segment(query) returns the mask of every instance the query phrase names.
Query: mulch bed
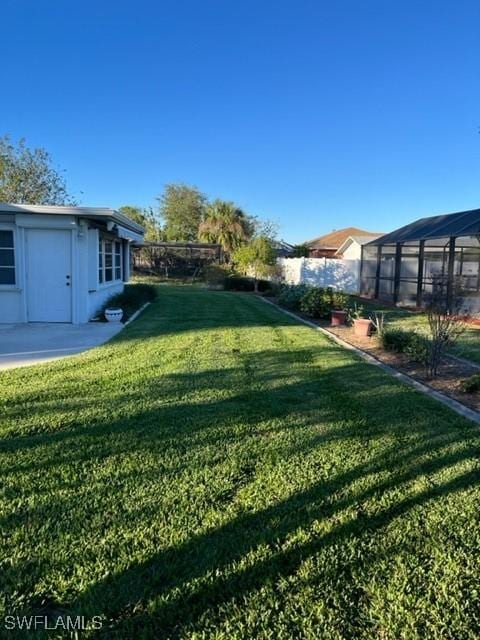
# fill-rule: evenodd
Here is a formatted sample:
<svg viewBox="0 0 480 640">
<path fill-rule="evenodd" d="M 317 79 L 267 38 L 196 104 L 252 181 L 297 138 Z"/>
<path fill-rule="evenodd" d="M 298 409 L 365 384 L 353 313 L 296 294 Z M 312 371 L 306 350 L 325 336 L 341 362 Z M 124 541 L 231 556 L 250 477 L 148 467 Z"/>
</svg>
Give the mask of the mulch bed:
<svg viewBox="0 0 480 640">
<path fill-rule="evenodd" d="M 422 365 L 408 359 L 404 354 L 387 351 L 382 348 L 378 339 L 374 334 L 370 337 L 363 337 L 355 335 L 353 327 L 342 326 L 332 327 L 328 321 L 314 319 L 297 311 L 296 315 L 316 324 L 345 341 L 371 355 L 381 362 L 446 395 L 452 398 L 473 410 L 480 412 L 480 392 L 466 393 L 460 390 L 461 381 L 473 375 L 480 373 L 478 366 L 468 364 L 447 356 L 443 360 L 439 368 L 438 376 L 433 379 L 427 379 Z"/>
</svg>

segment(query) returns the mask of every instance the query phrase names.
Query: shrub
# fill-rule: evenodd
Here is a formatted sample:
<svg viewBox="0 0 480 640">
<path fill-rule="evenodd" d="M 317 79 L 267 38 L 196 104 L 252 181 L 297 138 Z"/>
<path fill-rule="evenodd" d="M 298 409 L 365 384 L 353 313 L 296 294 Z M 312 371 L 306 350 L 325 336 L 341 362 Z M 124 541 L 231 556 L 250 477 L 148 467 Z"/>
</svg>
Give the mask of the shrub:
<svg viewBox="0 0 480 640">
<path fill-rule="evenodd" d="M 331 288 L 312 287 L 307 289 L 300 300 L 300 310 L 316 318 L 328 318 L 333 309 L 343 310 L 347 308 L 349 297 L 342 292 L 336 291 Z"/>
<path fill-rule="evenodd" d="M 225 279 L 224 286 L 226 290 L 239 291 L 254 291 L 254 284 L 253 279 L 245 276 L 241 276 L 233 275 L 235 276 L 230 276 Z"/>
<path fill-rule="evenodd" d="M 100 310 L 99 314 L 102 320 L 104 320 L 104 312 L 106 308 L 115 307 L 119 307 L 123 309 L 124 313 L 122 320 L 124 322 L 130 318 L 138 309 L 146 303 L 154 300 L 157 295 L 157 288 L 151 284 L 139 283 L 125 285 L 123 292 L 111 296 L 103 305 Z"/>
<path fill-rule="evenodd" d="M 206 283 L 210 285 L 224 285 L 226 277 L 229 275 L 230 271 L 223 266 L 214 264 L 212 264 L 205 267 L 203 271 L 204 278 Z"/>
<path fill-rule="evenodd" d="M 226 290 L 235 291 L 246 291 L 250 292 L 255 290 L 255 283 L 254 278 L 243 276 L 233 275 L 226 278 L 225 277 L 224 286 Z M 258 280 L 257 283 L 259 292 L 265 292 L 270 291 L 273 287 L 273 282 L 266 280 Z"/>
<path fill-rule="evenodd" d="M 463 392 L 468 393 L 476 392 L 480 390 L 480 374 L 475 374 L 470 377 L 462 381 L 460 388 Z"/>
<path fill-rule="evenodd" d="M 261 280 L 259 283 L 259 290 L 263 295 L 265 297 L 270 297 L 277 296 L 280 289 L 279 283 L 274 281 L 265 281 Z"/>
<path fill-rule="evenodd" d="M 259 281 L 258 279 L 258 291 L 267 294 L 274 291 L 275 287 L 275 283 L 269 280 L 260 279 Z"/>
<path fill-rule="evenodd" d="M 332 307 L 329 298 L 326 294 L 325 290 L 321 288 L 311 288 L 305 293 L 300 302 L 300 307 L 301 311 L 315 318 L 327 318 Z"/>
<path fill-rule="evenodd" d="M 296 310 L 300 309 L 300 304 L 301 300 L 309 288 L 305 285 L 287 285 L 283 284 L 285 285 L 281 285 L 277 298 L 278 303 L 283 306 L 290 309 Z"/>
<path fill-rule="evenodd" d="M 384 349 L 396 352 L 403 353 L 409 344 L 412 332 L 405 331 L 405 330 L 389 328 L 384 331 L 381 337 L 381 342 Z"/>
<path fill-rule="evenodd" d="M 426 366 L 431 352 L 431 342 L 430 338 L 420 333 L 413 331 L 407 331 L 400 329 L 385 329 L 380 337 L 383 347 L 388 350 L 406 354 L 410 359 L 421 363 Z"/>
<path fill-rule="evenodd" d="M 414 361 L 419 362 L 426 366 L 428 362 L 431 351 L 431 340 L 426 336 L 416 332 L 411 332 L 409 335 L 409 339 L 407 344 L 405 347 L 404 352 L 408 357 Z"/>
</svg>

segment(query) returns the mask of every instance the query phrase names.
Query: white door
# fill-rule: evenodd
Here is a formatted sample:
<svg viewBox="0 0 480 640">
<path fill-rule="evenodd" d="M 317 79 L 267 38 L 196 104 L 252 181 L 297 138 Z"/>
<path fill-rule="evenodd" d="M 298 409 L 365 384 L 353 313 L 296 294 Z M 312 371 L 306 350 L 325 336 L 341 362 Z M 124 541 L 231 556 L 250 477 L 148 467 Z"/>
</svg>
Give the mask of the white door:
<svg viewBox="0 0 480 640">
<path fill-rule="evenodd" d="M 72 317 L 71 246 L 71 232 L 62 230 L 35 230 L 26 230 L 26 244 L 27 308 L 28 322 L 72 322 Z"/>
</svg>

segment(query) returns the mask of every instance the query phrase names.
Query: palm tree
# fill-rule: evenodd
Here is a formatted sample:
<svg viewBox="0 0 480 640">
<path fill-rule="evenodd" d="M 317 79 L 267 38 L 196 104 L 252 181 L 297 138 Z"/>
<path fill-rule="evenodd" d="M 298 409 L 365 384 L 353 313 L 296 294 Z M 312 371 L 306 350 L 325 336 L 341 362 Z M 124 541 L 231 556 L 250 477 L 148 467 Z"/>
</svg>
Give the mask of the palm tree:
<svg viewBox="0 0 480 640">
<path fill-rule="evenodd" d="M 254 229 L 252 219 L 233 203 L 217 199 L 208 205 L 205 219 L 200 223 L 198 233 L 199 239 L 203 241 L 221 244 L 226 254 L 229 255 L 252 237 Z"/>
</svg>

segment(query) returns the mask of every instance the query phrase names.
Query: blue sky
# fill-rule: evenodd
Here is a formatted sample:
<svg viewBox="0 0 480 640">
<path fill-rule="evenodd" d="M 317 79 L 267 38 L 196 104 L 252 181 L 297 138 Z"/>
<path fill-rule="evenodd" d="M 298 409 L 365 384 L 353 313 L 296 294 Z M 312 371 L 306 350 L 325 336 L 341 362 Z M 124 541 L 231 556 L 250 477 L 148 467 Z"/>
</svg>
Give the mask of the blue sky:
<svg viewBox="0 0 480 640">
<path fill-rule="evenodd" d="M 0 102 L 0 134 L 26 138 L 29 145 L 44 146 L 65 171 L 69 187 L 84 205 L 153 204 L 165 183 L 179 181 L 196 185 L 209 196 L 234 200 L 248 212 L 280 222 L 281 237 L 296 242 L 349 225 L 385 232 L 424 215 L 480 207 L 480 38 L 480 2 L 476 1 L 368 0 L 293 1 L 247 0 L 114 0 L 2 0 L 2 98 Z"/>
</svg>

